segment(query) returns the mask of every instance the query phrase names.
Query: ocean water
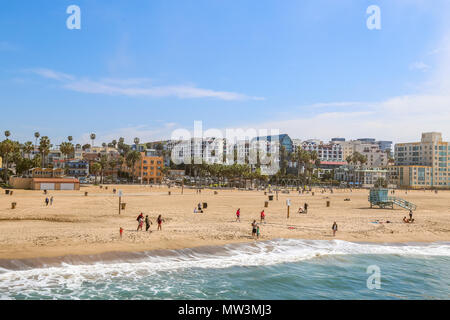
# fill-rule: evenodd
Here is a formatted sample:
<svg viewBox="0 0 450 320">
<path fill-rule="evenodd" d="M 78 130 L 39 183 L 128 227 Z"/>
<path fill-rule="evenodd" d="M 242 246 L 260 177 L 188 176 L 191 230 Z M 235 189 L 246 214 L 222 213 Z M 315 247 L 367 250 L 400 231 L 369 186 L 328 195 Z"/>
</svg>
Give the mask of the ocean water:
<svg viewBox="0 0 450 320">
<path fill-rule="evenodd" d="M 232 245 L 205 250 L 201 248 L 170 251 L 169 255 L 156 255 L 150 252 L 133 261 L 98 262 L 87 264 L 72 264 L 62 263 L 58 265 L 21 270 L 0 269 L 0 299 L 450 299 L 450 243 L 369 244 L 340 241 L 278 239 L 278 240 Z M 376 266 L 380 272 L 380 289 L 367 288 L 367 279 L 373 273 L 367 273 L 368 266 Z"/>
</svg>

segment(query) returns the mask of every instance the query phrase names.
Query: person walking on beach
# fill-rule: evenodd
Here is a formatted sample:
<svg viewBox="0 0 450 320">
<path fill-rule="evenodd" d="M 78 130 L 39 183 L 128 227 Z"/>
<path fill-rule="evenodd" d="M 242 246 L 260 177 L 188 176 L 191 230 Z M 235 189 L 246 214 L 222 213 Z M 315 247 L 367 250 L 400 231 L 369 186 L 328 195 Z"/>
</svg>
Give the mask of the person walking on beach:
<svg viewBox="0 0 450 320">
<path fill-rule="evenodd" d="M 149 218 L 147 214 L 145 218 L 146 227 L 146 231 L 148 231 L 150 227 L 150 226 L 152 223 Z"/>
<path fill-rule="evenodd" d="M 262 224 L 263 220 L 265 224 L 265 214 L 264 210 L 262 210 L 260 215 L 260 219 L 261 219 L 260 221 Z"/>
<path fill-rule="evenodd" d="M 304 213 L 306 214 L 308 209 L 308 205 L 306 202 L 304 205 Z"/>
<path fill-rule="evenodd" d="M 236 218 L 237 216 L 236 221 L 238 221 L 240 222 L 240 209 L 239 207 L 236 213 Z"/>
<path fill-rule="evenodd" d="M 51 196 L 50 200 L 50 204 L 52 207 L 53 201 L 53 196 Z"/>
<path fill-rule="evenodd" d="M 158 231 L 162 231 L 162 222 L 164 222 L 164 219 L 162 219 L 162 215 L 159 215 L 157 219 L 157 223 L 158 225 L 157 229 Z"/>
<path fill-rule="evenodd" d="M 332 227 L 333 232 L 333 236 L 335 236 L 335 234 L 338 229 L 338 226 L 335 220 Z"/>
<path fill-rule="evenodd" d="M 413 219 L 412 220 L 413 215 L 412 210 L 409 210 L 409 217 L 410 219 L 408 220 L 412 221 Z"/>
<path fill-rule="evenodd" d="M 45 200 L 46 206 L 50 205 L 49 204 L 49 200 L 48 196 Z"/>
<path fill-rule="evenodd" d="M 252 225 L 252 237 L 255 238 L 257 234 L 257 225 L 258 225 L 256 221 L 255 219 L 251 225 Z"/>
<path fill-rule="evenodd" d="M 143 213 L 139 213 L 141 214 L 137 217 L 138 224 L 137 231 L 141 230 L 142 232 L 143 224 L 144 220 Z"/>
</svg>

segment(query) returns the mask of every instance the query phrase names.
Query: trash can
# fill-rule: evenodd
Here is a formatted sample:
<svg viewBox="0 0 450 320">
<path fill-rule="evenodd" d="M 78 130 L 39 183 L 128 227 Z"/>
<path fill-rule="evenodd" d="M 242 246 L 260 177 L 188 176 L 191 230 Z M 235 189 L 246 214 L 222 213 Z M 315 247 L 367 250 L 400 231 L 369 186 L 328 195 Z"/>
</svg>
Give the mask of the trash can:
<svg viewBox="0 0 450 320">
<path fill-rule="evenodd" d="M 267 195 L 267 192 L 264 192 L 264 195 Z"/>
<path fill-rule="evenodd" d="M 86 195 L 84 196 L 88 196 L 88 192 L 83 193 Z"/>
<path fill-rule="evenodd" d="M 312 196 L 314 196 L 314 192 L 312 192 Z"/>
<path fill-rule="evenodd" d="M 121 209 L 124 210 L 125 210 L 126 207 L 126 203 L 121 203 Z"/>
<path fill-rule="evenodd" d="M 268 198 L 269 201 L 273 201 L 273 195 L 269 195 Z"/>
<path fill-rule="evenodd" d="M 17 204 L 16 202 L 12 202 L 11 205 L 11 209 L 15 209 Z"/>
<path fill-rule="evenodd" d="M 265 207 L 267 208 L 269 204 L 268 200 L 267 202 L 266 200 L 264 206 Z"/>
<path fill-rule="evenodd" d="M 171 191 L 168 191 L 168 195 L 171 195 Z"/>
<path fill-rule="evenodd" d="M 116 189 L 113 189 L 113 193 L 115 194 L 116 193 Z"/>
<path fill-rule="evenodd" d="M 214 191 L 214 194 L 217 195 L 219 193 L 216 191 Z"/>
<path fill-rule="evenodd" d="M 10 191 L 11 190 L 5 190 L 5 194 L 7 194 L 8 195 Z"/>
<path fill-rule="evenodd" d="M 206 204 L 208 203 L 203 203 L 202 208 L 205 209 L 206 209 L 208 205 Z"/>
<path fill-rule="evenodd" d="M 11 190 L 9 194 L 12 195 L 13 195 L 13 191 Z"/>
<path fill-rule="evenodd" d="M 326 201 L 326 207 L 330 207 L 330 201 Z"/>
</svg>

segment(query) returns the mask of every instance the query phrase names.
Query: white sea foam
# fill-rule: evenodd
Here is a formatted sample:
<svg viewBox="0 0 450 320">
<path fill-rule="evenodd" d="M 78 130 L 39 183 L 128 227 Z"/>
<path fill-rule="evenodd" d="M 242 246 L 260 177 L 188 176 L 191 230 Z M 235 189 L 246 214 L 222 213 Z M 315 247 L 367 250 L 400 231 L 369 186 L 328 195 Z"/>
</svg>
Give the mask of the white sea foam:
<svg viewBox="0 0 450 320">
<path fill-rule="evenodd" d="M 450 243 L 414 244 L 402 245 L 365 244 L 342 241 L 280 239 L 271 241 L 257 242 L 249 244 L 227 245 L 216 253 L 204 253 L 200 250 L 178 250 L 175 255 L 165 256 L 153 256 L 149 253 L 147 257 L 131 262 L 97 263 L 85 265 L 79 265 L 63 264 L 57 267 L 40 268 L 18 271 L 0 270 L 0 298 L 8 298 L 10 292 L 31 291 L 35 292 L 46 293 L 51 296 L 53 291 L 63 286 L 67 291 L 76 290 L 86 283 L 106 282 L 116 279 L 136 279 L 162 272 L 173 272 L 179 270 L 193 268 L 227 268 L 237 266 L 264 266 L 310 259 L 320 256 L 333 255 L 380 255 L 439 256 L 450 256 Z"/>
</svg>

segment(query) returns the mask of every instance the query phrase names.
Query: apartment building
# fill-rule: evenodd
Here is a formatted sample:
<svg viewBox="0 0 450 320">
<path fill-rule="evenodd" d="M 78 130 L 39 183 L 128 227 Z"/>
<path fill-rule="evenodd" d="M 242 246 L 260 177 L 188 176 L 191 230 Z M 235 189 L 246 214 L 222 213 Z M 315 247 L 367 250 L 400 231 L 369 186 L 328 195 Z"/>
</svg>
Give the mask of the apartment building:
<svg viewBox="0 0 450 320">
<path fill-rule="evenodd" d="M 442 134 L 437 132 L 422 133 L 421 142 L 399 143 L 395 145 L 395 165 L 390 170 L 390 179 L 396 182 L 398 186 L 403 187 L 421 188 L 426 187 L 431 187 L 446 188 L 450 187 L 450 149 L 449 142 L 442 141 Z"/>
<path fill-rule="evenodd" d="M 136 164 L 134 172 L 135 178 L 137 178 L 143 183 L 151 184 L 154 183 L 161 183 L 163 178 L 164 161 L 162 156 L 158 156 L 156 150 L 151 149 L 141 153 L 141 161 Z M 127 170 L 131 173 L 132 173 L 132 170 Z"/>
</svg>

